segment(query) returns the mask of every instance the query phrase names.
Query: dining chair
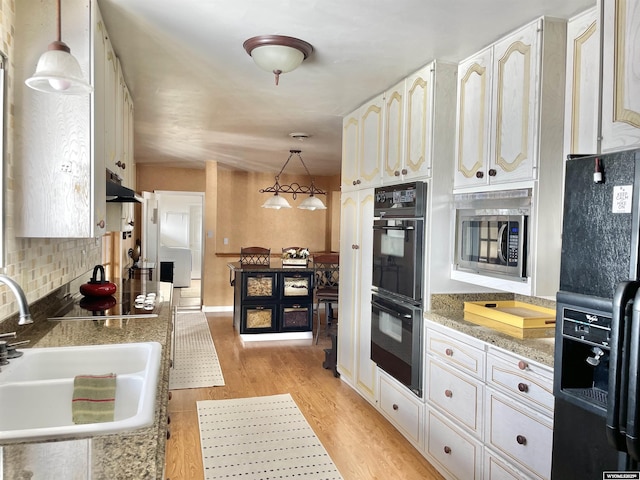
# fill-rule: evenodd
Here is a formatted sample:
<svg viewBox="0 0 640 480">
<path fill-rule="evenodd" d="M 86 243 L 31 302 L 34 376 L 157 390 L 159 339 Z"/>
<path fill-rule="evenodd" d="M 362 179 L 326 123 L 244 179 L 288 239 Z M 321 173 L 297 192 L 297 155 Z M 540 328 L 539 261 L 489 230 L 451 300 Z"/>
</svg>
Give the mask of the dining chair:
<svg viewBox="0 0 640 480">
<path fill-rule="evenodd" d="M 270 266 L 270 249 L 262 247 L 242 247 L 240 255 L 240 265 L 259 265 Z M 235 272 L 230 270 L 230 285 L 235 286 Z"/>
<path fill-rule="evenodd" d="M 317 345 L 321 327 L 320 304 L 324 304 L 325 308 L 325 326 L 327 331 L 332 321 L 336 319 L 333 315 L 333 304 L 337 304 L 338 300 L 339 276 L 339 254 L 335 253 L 314 255 L 313 259 L 314 277 L 315 284 L 314 288 L 315 304 L 315 309 L 314 314 L 317 318 L 317 329 L 315 342 Z"/>
</svg>

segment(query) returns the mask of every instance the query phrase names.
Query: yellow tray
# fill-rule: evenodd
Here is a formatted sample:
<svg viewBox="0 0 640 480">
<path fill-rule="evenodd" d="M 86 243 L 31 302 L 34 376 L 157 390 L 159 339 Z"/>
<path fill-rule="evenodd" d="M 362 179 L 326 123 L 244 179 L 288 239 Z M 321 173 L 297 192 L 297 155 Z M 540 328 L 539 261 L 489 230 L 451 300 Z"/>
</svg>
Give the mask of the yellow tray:
<svg viewBox="0 0 640 480">
<path fill-rule="evenodd" d="M 472 323 L 490 328 L 516 338 L 521 339 L 544 338 L 550 338 L 555 336 L 555 328 L 553 324 L 539 328 L 520 328 L 485 317 L 467 312 L 464 312 L 464 319 Z"/>
<path fill-rule="evenodd" d="M 464 302 L 464 309 L 465 319 L 473 317 L 482 317 L 491 320 L 507 324 L 521 329 L 549 327 L 555 325 L 555 310 L 522 302 L 514 301 L 481 301 L 477 302 Z"/>
</svg>

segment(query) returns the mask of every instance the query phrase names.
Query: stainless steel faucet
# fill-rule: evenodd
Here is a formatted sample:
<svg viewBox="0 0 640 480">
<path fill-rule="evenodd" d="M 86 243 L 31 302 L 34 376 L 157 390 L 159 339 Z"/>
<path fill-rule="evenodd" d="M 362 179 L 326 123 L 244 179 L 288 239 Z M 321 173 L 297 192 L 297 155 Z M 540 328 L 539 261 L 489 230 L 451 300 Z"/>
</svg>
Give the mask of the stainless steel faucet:
<svg viewBox="0 0 640 480">
<path fill-rule="evenodd" d="M 33 323 L 26 298 L 25 294 L 19 285 L 12 279 L 4 274 L 0 274 L 0 283 L 5 284 L 14 294 L 18 303 L 19 309 L 19 320 L 18 325 L 24 325 Z"/>
</svg>

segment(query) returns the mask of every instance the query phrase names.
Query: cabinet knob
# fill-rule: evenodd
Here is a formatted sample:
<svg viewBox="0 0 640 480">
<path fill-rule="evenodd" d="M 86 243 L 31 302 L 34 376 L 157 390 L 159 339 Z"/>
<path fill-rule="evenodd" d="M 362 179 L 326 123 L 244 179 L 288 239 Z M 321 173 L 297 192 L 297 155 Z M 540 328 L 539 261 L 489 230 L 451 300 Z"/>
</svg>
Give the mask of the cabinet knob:
<svg viewBox="0 0 640 480">
<path fill-rule="evenodd" d="M 361 184 L 361 180 L 359 179 L 357 179 L 356 182 L 357 185 Z"/>
<path fill-rule="evenodd" d="M 354 180 L 352 183 L 354 186 L 357 185 L 357 182 Z"/>
<path fill-rule="evenodd" d="M 169 440 L 171 436 L 171 433 L 169 429 L 167 429 L 166 435 L 166 439 Z"/>
<path fill-rule="evenodd" d="M 126 167 L 126 164 L 124 162 L 118 161 L 116 162 L 116 166 L 117 166 L 123 169 L 123 171 Z"/>
<path fill-rule="evenodd" d="M 408 173 L 407 169 L 402 169 L 401 173 L 404 175 L 406 175 Z"/>
<path fill-rule="evenodd" d="M 449 446 L 445 446 L 444 449 L 444 453 L 447 454 L 451 454 L 451 450 L 452 451 L 450 447 Z"/>
<path fill-rule="evenodd" d="M 100 220 L 97 224 L 98 227 L 100 228 L 104 228 L 105 226 L 105 222 L 104 220 Z"/>
<path fill-rule="evenodd" d="M 521 392 L 528 392 L 528 385 L 524 383 L 519 383 L 518 386 L 518 390 Z"/>
<path fill-rule="evenodd" d="M 397 411 L 399 408 L 400 407 L 396 404 L 393 404 L 392 407 L 394 411 Z"/>
<path fill-rule="evenodd" d="M 394 174 L 396 177 L 400 176 L 400 172 L 396 170 L 394 173 Z"/>
<path fill-rule="evenodd" d="M 518 362 L 518 368 L 522 370 L 524 370 L 528 368 L 528 363 L 522 360 Z"/>
<path fill-rule="evenodd" d="M 495 169 L 489 169 L 488 174 L 492 177 L 496 176 L 497 172 Z"/>
<path fill-rule="evenodd" d="M 453 392 L 451 390 L 447 389 L 446 391 L 445 389 L 445 393 L 444 391 L 446 397 L 451 398 L 453 396 Z"/>
<path fill-rule="evenodd" d="M 517 435 L 516 440 L 519 445 L 526 445 L 527 441 L 525 436 L 521 435 Z"/>
<path fill-rule="evenodd" d="M 452 349 L 448 348 L 445 350 L 445 354 L 450 357 L 453 356 L 453 352 L 454 353 Z"/>
<path fill-rule="evenodd" d="M 476 171 L 476 178 L 480 179 L 484 177 L 484 173 L 482 171 L 478 171 L 477 173 Z"/>
<path fill-rule="evenodd" d="M 170 390 L 168 394 L 168 399 L 171 400 L 172 398 L 172 393 Z"/>
<path fill-rule="evenodd" d="M 167 419 L 167 424 L 168 426 L 171 422 L 171 418 L 168 414 Z"/>
<path fill-rule="evenodd" d="M 352 249 L 357 250 L 359 249 L 359 245 L 355 244 L 353 246 L 352 244 Z"/>
</svg>

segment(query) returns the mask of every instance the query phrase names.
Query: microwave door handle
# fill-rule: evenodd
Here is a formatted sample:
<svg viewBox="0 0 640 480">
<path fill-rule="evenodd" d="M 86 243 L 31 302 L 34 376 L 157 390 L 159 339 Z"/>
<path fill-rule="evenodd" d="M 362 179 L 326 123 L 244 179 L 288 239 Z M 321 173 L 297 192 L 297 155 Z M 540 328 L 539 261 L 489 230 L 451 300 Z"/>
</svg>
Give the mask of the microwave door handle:
<svg viewBox="0 0 640 480">
<path fill-rule="evenodd" d="M 627 393 L 623 391 L 627 380 L 624 370 L 626 366 L 623 360 L 624 341 L 629 339 L 630 332 L 626 333 L 629 324 L 625 320 L 626 306 L 633 298 L 640 285 L 639 282 L 626 281 L 618 284 L 613 297 L 611 328 L 611 335 L 609 367 L 608 399 L 607 403 L 606 432 L 610 445 L 620 451 L 626 451 L 626 442 L 621 430 L 627 427 L 620 424 L 620 417 L 626 417 L 626 411 L 622 411 L 626 405 L 626 400 L 622 397 Z"/>
<path fill-rule="evenodd" d="M 507 262 L 506 254 L 508 241 L 507 237 L 508 231 L 508 222 L 503 224 L 500 228 L 498 233 L 499 245 L 498 254 L 502 263 L 506 264 Z"/>
<path fill-rule="evenodd" d="M 638 418 L 638 406 L 640 391 L 640 379 L 638 379 L 639 369 L 638 361 L 640 360 L 640 290 L 636 293 L 633 305 L 633 309 L 628 361 L 629 368 L 627 381 L 628 385 L 627 390 L 627 396 L 626 437 L 627 452 L 636 462 L 640 457 L 640 442 L 639 440 L 640 418 Z"/>
</svg>

